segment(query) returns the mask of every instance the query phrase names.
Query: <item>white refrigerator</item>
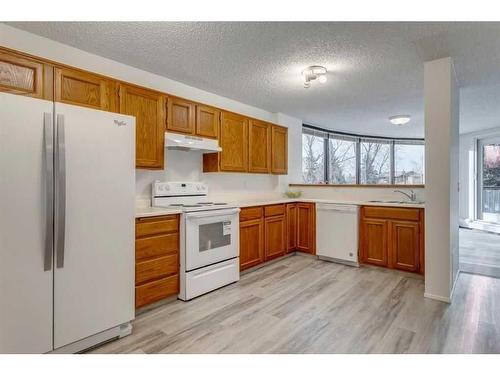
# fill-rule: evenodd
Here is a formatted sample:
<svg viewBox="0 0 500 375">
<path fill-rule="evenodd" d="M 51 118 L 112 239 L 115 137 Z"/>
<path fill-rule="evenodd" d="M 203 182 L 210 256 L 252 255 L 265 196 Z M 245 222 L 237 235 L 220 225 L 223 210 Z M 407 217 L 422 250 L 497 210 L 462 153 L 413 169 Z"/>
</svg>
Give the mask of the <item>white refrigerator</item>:
<svg viewBox="0 0 500 375">
<path fill-rule="evenodd" d="M 134 317 L 134 221 L 135 199 L 135 121 L 133 117 L 0 92 L 0 353 L 25 353 L 76 352 L 110 339 L 130 332 L 130 322 Z"/>
</svg>

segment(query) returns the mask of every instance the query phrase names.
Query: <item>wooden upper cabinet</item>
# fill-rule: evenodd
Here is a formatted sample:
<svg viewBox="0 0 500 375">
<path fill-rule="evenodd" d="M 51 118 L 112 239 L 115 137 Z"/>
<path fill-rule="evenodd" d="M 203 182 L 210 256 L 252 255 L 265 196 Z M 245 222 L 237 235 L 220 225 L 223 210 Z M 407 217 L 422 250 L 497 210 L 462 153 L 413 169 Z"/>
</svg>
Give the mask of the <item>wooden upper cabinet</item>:
<svg viewBox="0 0 500 375">
<path fill-rule="evenodd" d="M 195 103 L 180 98 L 172 97 L 168 97 L 167 122 L 167 131 L 179 132 L 187 134 L 195 134 Z"/>
<path fill-rule="evenodd" d="M 120 113 L 130 115 L 136 118 L 136 168 L 159 169 L 163 169 L 164 165 L 164 160 L 165 104 L 165 98 L 162 94 L 145 89 L 120 83 Z"/>
<path fill-rule="evenodd" d="M 277 174 L 288 174 L 288 130 L 287 128 L 275 125 L 272 125 L 272 148 L 271 146 L 272 154 L 272 173 Z"/>
<path fill-rule="evenodd" d="M 315 219 L 316 215 L 315 210 L 315 203 L 301 203 L 296 203 L 297 209 L 297 224 L 296 228 L 297 234 L 296 247 L 298 251 L 315 254 L 316 250 L 315 242 L 316 240 L 315 231 L 316 233 L 316 223 Z"/>
<path fill-rule="evenodd" d="M 220 171 L 244 172 L 248 171 L 248 119 L 245 117 L 237 114 L 226 112 L 222 112 L 221 117 L 220 138 L 219 142 L 222 150 L 220 154 Z"/>
<path fill-rule="evenodd" d="M 53 67 L 40 61 L 9 51 L 4 50 L 0 50 L 0 91 L 42 99 L 53 100 Z"/>
<path fill-rule="evenodd" d="M 75 105 L 82 106 L 105 111 L 117 111 L 116 88 L 116 82 L 97 75 L 77 70 L 66 68 L 58 68 L 55 68 L 55 101 Z"/>
<path fill-rule="evenodd" d="M 196 105 L 196 128 L 195 133 L 200 136 L 205 137 L 217 139 L 219 134 L 220 112 L 218 109 L 212 107 L 200 105 Z"/>
<path fill-rule="evenodd" d="M 249 172 L 260 173 L 270 173 L 271 167 L 271 125 L 265 122 L 251 119 L 249 122 L 249 145 L 248 149 L 249 155 L 249 166 L 248 168 Z"/>
</svg>

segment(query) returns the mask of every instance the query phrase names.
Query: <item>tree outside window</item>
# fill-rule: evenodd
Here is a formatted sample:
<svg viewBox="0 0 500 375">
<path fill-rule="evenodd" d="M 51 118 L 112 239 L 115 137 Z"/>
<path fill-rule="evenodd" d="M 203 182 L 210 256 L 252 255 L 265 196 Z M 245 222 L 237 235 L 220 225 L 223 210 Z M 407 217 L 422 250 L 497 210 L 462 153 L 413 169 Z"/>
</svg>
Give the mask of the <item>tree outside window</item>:
<svg viewBox="0 0 500 375">
<path fill-rule="evenodd" d="M 361 175 L 360 184 L 391 184 L 390 167 L 390 143 L 384 143 L 373 141 L 363 141 L 359 144 L 361 148 L 360 153 L 360 173 Z"/>
</svg>

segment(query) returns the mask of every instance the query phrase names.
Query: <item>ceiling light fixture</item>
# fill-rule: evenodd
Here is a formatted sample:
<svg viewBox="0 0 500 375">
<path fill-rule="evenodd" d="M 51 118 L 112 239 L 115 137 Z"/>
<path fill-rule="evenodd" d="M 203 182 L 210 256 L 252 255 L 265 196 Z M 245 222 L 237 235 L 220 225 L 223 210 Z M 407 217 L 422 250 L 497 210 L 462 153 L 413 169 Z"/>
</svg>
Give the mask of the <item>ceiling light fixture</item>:
<svg viewBox="0 0 500 375">
<path fill-rule="evenodd" d="M 325 67 L 321 66 L 310 66 L 308 67 L 302 71 L 302 75 L 304 79 L 304 88 L 309 88 L 311 85 L 311 81 L 313 81 L 317 79 L 322 84 L 327 82 L 327 75 L 326 77 L 327 70 Z"/>
<path fill-rule="evenodd" d="M 390 122 L 395 125 L 404 125 L 408 123 L 411 119 L 411 116 L 409 115 L 393 115 L 395 116 L 390 116 L 389 119 Z"/>
</svg>

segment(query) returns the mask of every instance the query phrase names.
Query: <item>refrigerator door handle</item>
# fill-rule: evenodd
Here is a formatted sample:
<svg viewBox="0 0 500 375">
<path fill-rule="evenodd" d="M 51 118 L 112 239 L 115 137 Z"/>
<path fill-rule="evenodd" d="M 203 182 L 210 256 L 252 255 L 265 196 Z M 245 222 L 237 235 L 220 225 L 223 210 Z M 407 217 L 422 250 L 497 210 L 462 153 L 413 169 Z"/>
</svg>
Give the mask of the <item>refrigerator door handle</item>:
<svg viewBox="0 0 500 375">
<path fill-rule="evenodd" d="M 52 268 L 53 261 L 52 254 L 53 256 L 54 234 L 53 228 L 54 222 L 54 213 L 53 209 L 54 203 L 54 168 L 53 161 L 54 163 L 53 148 L 53 122 L 52 113 L 44 112 L 44 140 L 45 162 L 45 182 L 46 204 L 45 210 L 46 212 L 45 244 L 44 259 L 44 271 L 50 271 Z"/>
<path fill-rule="evenodd" d="M 56 140 L 57 138 L 56 163 L 56 179 L 57 183 L 56 192 L 56 223 L 55 227 L 56 235 L 56 267 L 60 268 L 64 267 L 65 234 L 65 221 L 66 199 L 66 176 L 65 153 L 65 148 L 64 115 L 58 113 L 57 118 L 57 133 Z"/>
</svg>

